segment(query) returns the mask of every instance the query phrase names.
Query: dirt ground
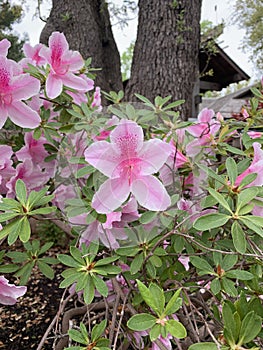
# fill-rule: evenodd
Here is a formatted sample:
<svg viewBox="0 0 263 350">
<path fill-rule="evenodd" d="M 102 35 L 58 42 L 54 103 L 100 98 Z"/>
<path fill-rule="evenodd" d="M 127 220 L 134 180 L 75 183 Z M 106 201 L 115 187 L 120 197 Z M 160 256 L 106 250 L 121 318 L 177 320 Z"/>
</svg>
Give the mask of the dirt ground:
<svg viewBox="0 0 263 350">
<path fill-rule="evenodd" d="M 61 277 L 62 265 L 57 264 L 54 269 L 55 271 L 55 278 L 51 280 L 47 278 L 35 268 L 27 285 L 27 291 L 25 295 L 19 299 L 15 305 L 11 306 L 0 305 L 0 350 L 27 350 L 32 349 L 36 350 L 42 338 L 54 317 L 58 311 L 64 290 L 58 287 L 61 281 Z M 57 322 L 50 332 L 44 345 L 41 350 L 52 350 L 55 338 L 59 337 L 59 323 Z M 51 255 L 56 256 L 59 248 L 51 248 Z M 12 276 L 5 275 L 9 282 L 17 284 Z"/>
</svg>

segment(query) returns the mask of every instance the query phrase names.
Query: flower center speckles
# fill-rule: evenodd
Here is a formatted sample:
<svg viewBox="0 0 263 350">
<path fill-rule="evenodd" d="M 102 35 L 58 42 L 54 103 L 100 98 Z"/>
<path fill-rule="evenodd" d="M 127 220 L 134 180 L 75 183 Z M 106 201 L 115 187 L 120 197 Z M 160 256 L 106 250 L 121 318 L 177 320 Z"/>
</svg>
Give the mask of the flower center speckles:
<svg viewBox="0 0 263 350">
<path fill-rule="evenodd" d="M 118 137 L 118 138 L 116 141 L 116 143 L 118 147 L 121 152 L 121 155 L 126 158 L 130 158 L 135 156 L 136 154 L 136 147 L 138 143 L 138 136 L 135 134 L 126 134 L 128 135 Z"/>
<path fill-rule="evenodd" d="M 1 69 L 0 67 L 0 91 L 4 91 L 7 87 L 8 88 L 10 82 L 11 76 L 10 72 L 6 70 L 6 69 L 2 67 Z"/>
</svg>

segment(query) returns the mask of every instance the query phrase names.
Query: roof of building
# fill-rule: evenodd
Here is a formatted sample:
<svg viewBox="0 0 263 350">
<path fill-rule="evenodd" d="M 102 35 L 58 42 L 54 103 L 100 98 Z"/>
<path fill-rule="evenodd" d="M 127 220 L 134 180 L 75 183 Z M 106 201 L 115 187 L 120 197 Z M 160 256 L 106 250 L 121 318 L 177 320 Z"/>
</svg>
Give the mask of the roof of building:
<svg viewBox="0 0 263 350">
<path fill-rule="evenodd" d="M 212 70 L 213 74 L 209 75 L 204 74 L 200 79 L 200 92 L 204 92 L 210 90 L 219 91 L 228 86 L 229 84 L 250 79 L 249 75 L 242 70 L 226 53 L 218 44 L 214 42 L 215 48 L 215 53 L 209 55 L 206 50 L 201 48 L 199 52 L 199 62 L 200 72 L 207 72 Z"/>
</svg>

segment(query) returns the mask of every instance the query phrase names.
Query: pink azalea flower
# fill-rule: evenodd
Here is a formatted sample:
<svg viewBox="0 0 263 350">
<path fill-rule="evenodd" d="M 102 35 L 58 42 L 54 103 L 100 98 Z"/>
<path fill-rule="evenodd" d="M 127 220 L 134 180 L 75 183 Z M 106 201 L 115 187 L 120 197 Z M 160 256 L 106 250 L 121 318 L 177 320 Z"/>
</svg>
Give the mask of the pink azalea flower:
<svg viewBox="0 0 263 350">
<path fill-rule="evenodd" d="M 263 132 L 255 131 L 248 131 L 247 133 L 250 137 L 250 138 L 254 139 L 257 138 L 261 138 L 263 134 L 261 133 Z"/>
<path fill-rule="evenodd" d="M 4 276 L 0 276 L 0 303 L 4 305 L 14 305 L 17 301 L 17 299 L 25 294 L 27 290 L 27 287 L 23 286 L 16 286 L 13 284 L 9 284 L 9 282 Z"/>
<path fill-rule="evenodd" d="M 5 56 L 6 57 L 8 53 L 8 49 L 9 49 L 11 45 L 10 41 L 6 39 L 2 39 L 0 42 L 0 54 L 1 56 Z"/>
<path fill-rule="evenodd" d="M 199 113 L 197 123 L 186 128 L 189 133 L 197 138 L 188 144 L 186 148 L 186 154 L 190 156 L 194 156 L 199 153 L 202 146 L 207 146 L 211 145 L 214 141 L 214 136 L 219 130 L 221 126 L 220 122 L 212 117 L 215 115 L 213 110 L 205 108 Z"/>
<path fill-rule="evenodd" d="M 13 156 L 13 151 L 11 147 L 7 145 L 0 145 L 0 169 L 1 175 L 0 188 L 0 192 L 1 194 L 5 194 L 7 193 L 7 189 L 6 184 L 15 173 L 16 172 L 14 168 L 13 167 L 13 161 L 11 160 L 12 154 Z"/>
<path fill-rule="evenodd" d="M 46 82 L 46 92 L 47 96 L 51 99 L 58 97 L 61 93 L 63 88 L 63 84 L 68 87 L 75 89 L 78 91 L 88 91 L 89 86 L 86 80 L 81 77 L 76 76 L 74 73 L 78 71 L 83 67 L 84 63 L 83 59 L 79 52 L 70 50 L 69 49 L 68 43 L 63 33 L 53 32 L 49 39 L 49 47 L 44 47 L 40 50 L 39 55 L 44 58 L 50 66 L 50 72 L 48 75 Z"/>
<path fill-rule="evenodd" d="M 30 128 L 32 129 L 38 126 L 41 120 L 39 115 L 25 104 L 22 100 L 26 100 L 39 92 L 40 86 L 40 82 L 28 74 L 22 74 L 22 69 L 18 64 L 11 60 L 8 60 L 5 56 L 0 56 L 0 128 L 2 128 L 8 117 L 9 117 L 14 124 L 24 128 Z"/>
<path fill-rule="evenodd" d="M 159 340 L 164 346 L 167 350 L 172 350 L 172 345 L 170 341 L 171 338 L 172 340 L 172 337 L 169 333 L 168 336 L 165 338 L 164 338 L 160 335 L 158 338 Z M 150 350 L 161 350 L 161 348 L 154 342 L 153 341 L 152 346 Z"/>
<path fill-rule="evenodd" d="M 243 173 L 238 176 L 235 182 L 235 186 L 239 186 L 244 177 L 252 173 L 256 173 L 257 175 L 256 179 L 251 183 L 250 182 L 249 187 L 254 186 L 262 186 L 263 184 L 263 151 L 261 148 L 261 144 L 256 142 L 253 143 L 254 152 L 254 156 L 253 160 L 251 164 Z"/>
<path fill-rule="evenodd" d="M 170 143 L 171 144 L 172 152 L 168 158 L 166 162 L 160 170 L 160 177 L 164 185 L 167 186 L 173 183 L 173 179 L 174 173 L 178 168 L 182 168 L 185 164 L 189 162 L 188 158 L 187 157 L 183 155 L 181 151 L 175 147 L 174 142 L 172 139 Z"/>
<path fill-rule="evenodd" d="M 72 98 L 74 103 L 78 105 L 81 105 L 81 103 L 86 103 L 88 102 L 88 98 L 87 97 L 86 92 L 80 91 L 74 92 L 70 91 L 66 91 L 68 95 L 70 95 Z M 81 74 L 80 77 L 84 79 L 87 83 L 87 90 L 85 91 L 89 91 L 93 89 L 94 87 L 94 81 L 86 76 L 85 74 Z"/>
<path fill-rule="evenodd" d="M 22 67 L 24 68 L 28 68 L 28 64 L 30 64 L 36 66 L 36 65 L 40 66 L 45 64 L 46 62 L 46 60 L 42 57 L 39 54 L 40 50 L 44 47 L 44 45 L 40 43 L 36 45 L 33 48 L 29 43 L 25 43 L 23 46 L 23 50 L 25 57 L 19 62 Z"/>
<path fill-rule="evenodd" d="M 96 220 L 87 226 L 87 227 L 81 235 L 80 240 L 80 246 L 83 242 L 88 246 L 92 241 L 96 241 L 100 240 L 104 246 L 112 249 L 116 249 L 120 247 L 118 240 L 123 240 L 127 238 L 127 236 L 123 229 L 124 228 L 114 228 L 112 223 L 116 222 L 121 221 L 121 212 L 116 212 L 116 213 L 107 214 L 107 222 L 103 224 Z M 70 219 L 71 223 L 79 224 L 83 223 L 85 226 L 86 222 L 86 214 L 83 214 L 81 219 L 81 215 Z M 111 215 L 115 214 L 117 215 Z"/>
<path fill-rule="evenodd" d="M 93 101 L 91 105 L 91 107 L 98 107 L 99 112 L 100 111 L 102 110 L 101 101 L 101 95 L 100 88 L 98 87 L 96 87 L 95 92 L 93 97 Z"/>
<path fill-rule="evenodd" d="M 7 182 L 6 186 L 8 190 L 7 195 L 9 197 L 14 197 L 15 195 L 15 185 L 17 180 L 20 179 L 24 181 L 28 190 L 29 191 L 34 190 L 38 191 L 39 190 L 46 184 L 49 179 L 49 175 L 42 171 L 42 169 L 38 166 L 40 165 L 33 164 L 31 160 L 30 159 L 26 159 L 23 163 L 18 164 L 15 170 L 16 171 L 14 176 L 10 178 L 11 179 Z"/>
<path fill-rule="evenodd" d="M 84 154 L 87 161 L 109 178 L 101 186 L 93 198 L 92 205 L 95 210 L 100 213 L 109 213 L 118 208 L 121 204 L 127 200 L 130 193 L 132 193 L 140 205 L 150 210 L 157 211 L 165 211 L 170 204 L 170 198 L 166 190 L 160 181 L 155 177 L 150 174 L 156 173 L 160 169 L 167 159 L 171 152 L 171 146 L 168 144 L 158 139 L 154 139 L 144 142 L 142 128 L 132 121 L 126 120 L 122 120 L 118 126 L 110 133 L 110 143 L 103 141 L 96 142 L 87 148 Z"/>
<path fill-rule="evenodd" d="M 116 249 L 120 246 L 118 240 L 123 240 L 127 238 L 124 228 L 130 222 L 137 220 L 140 216 L 138 212 L 138 208 L 136 200 L 132 196 L 127 204 L 123 206 L 121 211 L 108 213 L 106 222 L 103 224 L 96 220 L 87 226 L 86 219 L 87 214 L 82 214 L 75 217 L 70 218 L 70 223 L 73 224 L 83 225 L 88 227 L 82 232 L 80 239 L 80 245 L 84 242 L 87 246 L 93 241 L 100 241 L 107 247 L 112 249 Z"/>
<path fill-rule="evenodd" d="M 58 207 L 62 212 L 64 211 L 66 204 L 66 200 L 76 198 L 76 192 L 74 189 L 73 185 L 67 185 L 60 184 L 55 190 L 53 194 L 55 195 L 54 200 L 53 198 L 52 203 Z"/>
<path fill-rule="evenodd" d="M 108 138 L 111 132 L 110 130 L 106 130 L 112 126 L 117 125 L 118 125 L 119 121 L 119 120 L 117 116 L 113 116 L 106 124 L 106 129 L 102 130 L 101 131 L 99 134 L 94 137 L 94 140 L 100 141 L 105 140 Z"/>
<path fill-rule="evenodd" d="M 16 152 L 17 159 L 20 161 L 24 161 L 27 159 L 31 159 L 32 163 L 39 166 L 49 177 L 53 177 L 55 175 L 56 167 L 56 160 L 51 161 L 49 162 L 45 162 L 45 158 L 50 155 L 49 154 L 44 147 L 45 146 L 43 145 L 48 143 L 46 139 L 42 136 L 37 140 L 36 141 L 33 137 L 33 132 L 29 132 L 24 135 L 25 142 L 25 146 L 23 146 L 20 150 Z"/>
</svg>

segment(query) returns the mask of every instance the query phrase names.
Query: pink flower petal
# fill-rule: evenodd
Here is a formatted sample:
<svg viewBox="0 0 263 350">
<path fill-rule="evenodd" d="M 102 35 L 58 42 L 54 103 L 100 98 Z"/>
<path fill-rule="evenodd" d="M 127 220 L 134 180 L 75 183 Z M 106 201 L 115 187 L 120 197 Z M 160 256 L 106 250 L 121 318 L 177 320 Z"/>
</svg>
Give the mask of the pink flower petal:
<svg viewBox="0 0 263 350">
<path fill-rule="evenodd" d="M 4 40 L 3 38 L 0 42 L 0 55 L 5 56 L 7 56 L 8 52 L 8 48 L 9 49 L 11 45 L 10 41 L 5 38 Z"/>
<path fill-rule="evenodd" d="M 41 119 L 37 112 L 34 111 L 30 108 L 24 103 L 20 101 L 16 101 L 18 102 L 15 102 L 11 105 L 7 107 L 8 114 L 13 123 L 23 128 L 28 128 L 33 129 L 39 126 Z"/>
<path fill-rule="evenodd" d="M 80 90 L 87 91 L 89 90 L 89 84 L 87 81 L 80 77 L 75 75 L 72 73 L 68 72 L 67 74 L 63 75 L 60 76 L 61 79 L 64 85 L 71 88 L 78 90 L 76 91 L 82 91 Z"/>
<path fill-rule="evenodd" d="M 92 201 L 92 206 L 98 213 L 108 214 L 120 207 L 122 203 L 126 201 L 130 193 L 130 189 L 127 181 L 123 181 L 120 179 L 108 179 L 101 185 L 99 189 L 95 194 Z"/>
<path fill-rule="evenodd" d="M 54 58 L 60 58 L 63 54 L 63 53 L 69 49 L 68 43 L 64 34 L 59 32 L 53 32 L 51 36 L 49 38 L 49 47 L 52 51 Z"/>
<path fill-rule="evenodd" d="M 172 152 L 172 148 L 170 144 L 164 142 L 158 139 L 151 139 L 153 140 L 146 141 L 138 155 L 143 161 L 141 173 L 143 175 L 149 175 L 157 172 L 164 164 L 171 153 Z"/>
<path fill-rule="evenodd" d="M 63 87 L 62 81 L 60 77 L 56 75 L 50 73 L 47 78 L 46 83 L 46 93 L 49 99 L 54 99 L 60 95 L 62 93 Z"/>
<path fill-rule="evenodd" d="M 119 155 L 124 155 L 126 159 L 130 158 L 135 156 L 138 151 L 142 148 L 143 144 L 143 131 L 141 127 L 134 122 L 129 120 L 125 120 L 123 119 L 117 127 L 111 132 L 110 137 L 111 142 L 116 153 L 121 154 Z"/>
<path fill-rule="evenodd" d="M 23 100 L 21 99 L 25 100 L 30 98 L 33 96 L 38 94 L 40 89 L 40 81 L 32 77 L 28 74 L 23 74 L 18 76 L 17 76 L 13 79 L 12 86 L 12 96 L 14 101 Z"/>
<path fill-rule="evenodd" d="M 212 109 L 205 108 L 199 113 L 198 117 L 198 121 L 201 122 L 206 123 L 210 123 L 210 122 L 212 119 L 215 113 L 214 112 Z"/>
<path fill-rule="evenodd" d="M 155 211 L 161 211 L 165 210 L 170 206 L 171 202 L 170 198 L 164 186 L 156 177 L 149 175 L 150 176 L 145 176 L 135 180 L 131 186 L 131 191 L 137 200 L 140 205 L 150 210 Z"/>
<path fill-rule="evenodd" d="M 17 302 L 17 298 L 22 296 L 26 293 L 27 289 L 27 287 L 23 286 L 16 286 L 13 284 L 9 284 L 8 280 L 3 276 L 0 276 L 0 303 L 4 305 L 13 305 Z"/>
<path fill-rule="evenodd" d="M 0 130 L 3 127 L 7 119 L 8 115 L 7 110 L 4 106 L 0 106 Z"/>
<path fill-rule="evenodd" d="M 84 155 L 85 156 L 85 160 L 97 169 L 102 172 L 105 176 L 110 177 L 112 176 L 118 164 L 115 159 L 116 157 L 112 148 L 111 144 L 105 141 L 100 141 L 94 143 L 85 150 Z"/>
</svg>

